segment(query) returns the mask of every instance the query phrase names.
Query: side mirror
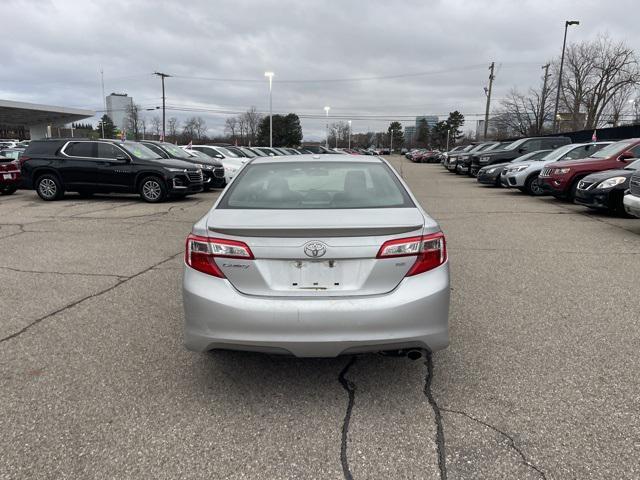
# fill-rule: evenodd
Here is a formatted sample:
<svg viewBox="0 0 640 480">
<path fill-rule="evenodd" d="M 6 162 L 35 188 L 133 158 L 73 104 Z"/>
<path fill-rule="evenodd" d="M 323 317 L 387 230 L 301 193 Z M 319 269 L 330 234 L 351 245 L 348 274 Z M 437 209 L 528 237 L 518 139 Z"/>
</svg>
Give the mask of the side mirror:
<svg viewBox="0 0 640 480">
<path fill-rule="evenodd" d="M 130 158 L 127 156 L 123 154 L 117 154 L 116 156 L 116 160 L 120 162 L 127 163 L 130 161 Z"/>
<path fill-rule="evenodd" d="M 517 150 L 519 151 L 517 152 L 522 154 L 526 152 L 526 148 L 525 147 L 521 147 Z"/>
<path fill-rule="evenodd" d="M 619 155 L 618 160 L 623 161 L 627 161 L 636 157 L 635 156 L 632 151 L 625 151 Z"/>
</svg>

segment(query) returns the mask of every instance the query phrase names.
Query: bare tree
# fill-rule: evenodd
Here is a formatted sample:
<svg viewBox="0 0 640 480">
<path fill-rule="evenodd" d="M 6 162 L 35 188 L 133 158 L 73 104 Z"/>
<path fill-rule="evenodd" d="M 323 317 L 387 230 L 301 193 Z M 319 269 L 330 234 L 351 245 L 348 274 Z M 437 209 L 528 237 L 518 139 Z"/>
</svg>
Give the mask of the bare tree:
<svg viewBox="0 0 640 480">
<path fill-rule="evenodd" d="M 348 146 L 349 126 L 347 122 L 341 121 L 340 122 L 336 122 L 329 125 L 329 146 L 333 148 L 337 145 L 339 147 L 343 148 Z"/>
<path fill-rule="evenodd" d="M 162 123 L 160 117 L 156 115 L 151 118 L 150 127 L 151 125 L 152 132 L 155 136 L 159 138 L 161 134 L 162 130 Z"/>
<path fill-rule="evenodd" d="M 257 112 L 255 107 L 253 105 L 248 111 L 243 114 L 246 126 L 246 130 L 247 142 L 250 146 L 255 144 L 258 133 L 259 126 L 263 118 L 261 114 Z"/>
<path fill-rule="evenodd" d="M 126 109 L 126 127 L 128 131 L 133 133 L 135 139 L 138 140 L 141 125 L 140 124 L 140 112 L 139 105 L 132 102 Z"/>
<path fill-rule="evenodd" d="M 492 123 L 496 122 L 494 134 L 501 137 L 514 135 L 533 136 L 545 133 L 545 127 L 550 122 L 552 114 L 552 101 L 551 90 L 548 86 L 545 91 L 532 88 L 526 94 L 520 93 L 516 88 L 512 89 L 506 97 L 500 102 L 500 106 L 494 111 Z"/>
<path fill-rule="evenodd" d="M 237 117 L 230 117 L 225 120 L 225 134 L 226 134 L 233 140 L 237 139 L 236 138 L 238 127 L 238 121 Z"/>
<path fill-rule="evenodd" d="M 636 53 L 622 41 L 616 42 L 606 35 L 601 35 L 595 40 L 569 45 L 566 53 L 561 92 L 561 104 L 564 111 L 572 119 L 569 126 L 573 129 L 590 129 L 605 125 L 612 119 L 616 124 L 620 117 L 622 98 L 628 98 L 632 89 L 640 83 L 640 69 Z"/>
<path fill-rule="evenodd" d="M 175 117 L 172 117 L 168 119 L 167 124 L 167 137 L 172 140 L 171 141 L 175 142 L 177 141 L 178 131 L 180 124 L 179 120 Z"/>
<path fill-rule="evenodd" d="M 238 122 L 238 128 L 240 140 L 240 143 L 243 144 L 245 143 L 245 139 L 247 128 L 247 124 L 246 119 L 244 113 L 237 118 Z"/>
</svg>

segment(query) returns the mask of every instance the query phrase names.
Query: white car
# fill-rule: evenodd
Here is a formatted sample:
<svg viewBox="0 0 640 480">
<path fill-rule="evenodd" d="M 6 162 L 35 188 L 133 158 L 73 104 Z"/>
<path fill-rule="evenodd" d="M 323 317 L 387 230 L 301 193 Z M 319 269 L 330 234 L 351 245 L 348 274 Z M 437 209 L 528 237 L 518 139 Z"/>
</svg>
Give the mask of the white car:
<svg viewBox="0 0 640 480">
<path fill-rule="evenodd" d="M 521 161 L 512 162 L 501 174 L 501 182 L 503 186 L 510 188 L 517 188 L 524 192 L 535 196 L 544 195 L 544 191 L 541 187 L 539 183 L 538 177 L 544 166 L 550 163 L 563 160 L 573 160 L 585 158 L 607 145 L 613 142 L 596 142 L 573 144 L 568 144 L 551 151 L 540 158 L 528 158 Z"/>
<path fill-rule="evenodd" d="M 192 145 L 192 150 L 204 153 L 211 157 L 219 160 L 223 164 L 225 171 L 225 179 L 228 185 L 248 159 L 241 157 L 235 153 L 221 146 L 203 145 Z"/>
</svg>

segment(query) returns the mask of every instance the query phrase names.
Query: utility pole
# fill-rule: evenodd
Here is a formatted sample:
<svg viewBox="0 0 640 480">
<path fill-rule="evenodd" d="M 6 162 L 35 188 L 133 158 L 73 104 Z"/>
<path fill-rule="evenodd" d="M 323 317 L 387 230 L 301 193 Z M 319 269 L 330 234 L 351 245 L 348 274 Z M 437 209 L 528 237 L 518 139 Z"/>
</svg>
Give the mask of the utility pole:
<svg viewBox="0 0 640 480">
<path fill-rule="evenodd" d="M 487 92 L 486 90 L 487 97 L 485 114 L 484 135 L 484 140 L 488 139 L 487 138 L 488 127 L 489 119 L 489 114 L 491 97 L 492 89 L 492 85 L 494 78 L 494 69 L 495 65 L 493 61 L 489 68 L 490 72 L 489 79 L 489 86 Z"/>
<path fill-rule="evenodd" d="M 153 73 L 161 78 L 162 84 L 162 135 L 163 141 L 166 141 L 165 124 L 165 78 L 172 76 L 158 71 Z"/>
<path fill-rule="evenodd" d="M 103 70 L 101 67 L 101 81 L 102 95 L 104 112 L 103 113 L 103 119 L 101 119 L 101 122 L 102 138 L 105 138 L 104 129 L 104 115 L 107 115 L 107 110 L 105 93 L 104 88 L 104 79 Z"/>
<path fill-rule="evenodd" d="M 541 97 L 541 103 L 539 111 L 538 129 L 538 134 L 542 134 L 544 123 L 545 108 L 547 91 L 547 86 L 549 74 L 548 72 L 550 65 L 548 62 L 547 64 L 542 66 L 542 68 L 545 72 L 544 75 L 542 92 Z"/>
</svg>

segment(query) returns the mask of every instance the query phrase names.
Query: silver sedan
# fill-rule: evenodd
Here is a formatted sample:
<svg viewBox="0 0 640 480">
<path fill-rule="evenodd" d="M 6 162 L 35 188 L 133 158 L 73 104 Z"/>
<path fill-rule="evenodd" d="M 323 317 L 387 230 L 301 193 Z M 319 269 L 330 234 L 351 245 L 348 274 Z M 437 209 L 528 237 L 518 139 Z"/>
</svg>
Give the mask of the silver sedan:
<svg viewBox="0 0 640 480">
<path fill-rule="evenodd" d="M 329 154 L 254 158 L 247 162 L 206 216 L 195 224 L 186 242 L 183 294 L 186 348 L 196 351 L 226 349 L 288 354 L 303 357 L 332 357 L 344 354 L 377 351 L 399 351 L 417 356 L 417 351 L 442 349 L 448 345 L 449 269 L 444 236 L 436 222 L 422 209 L 401 178 L 387 162 L 377 157 L 355 157 Z"/>
</svg>

